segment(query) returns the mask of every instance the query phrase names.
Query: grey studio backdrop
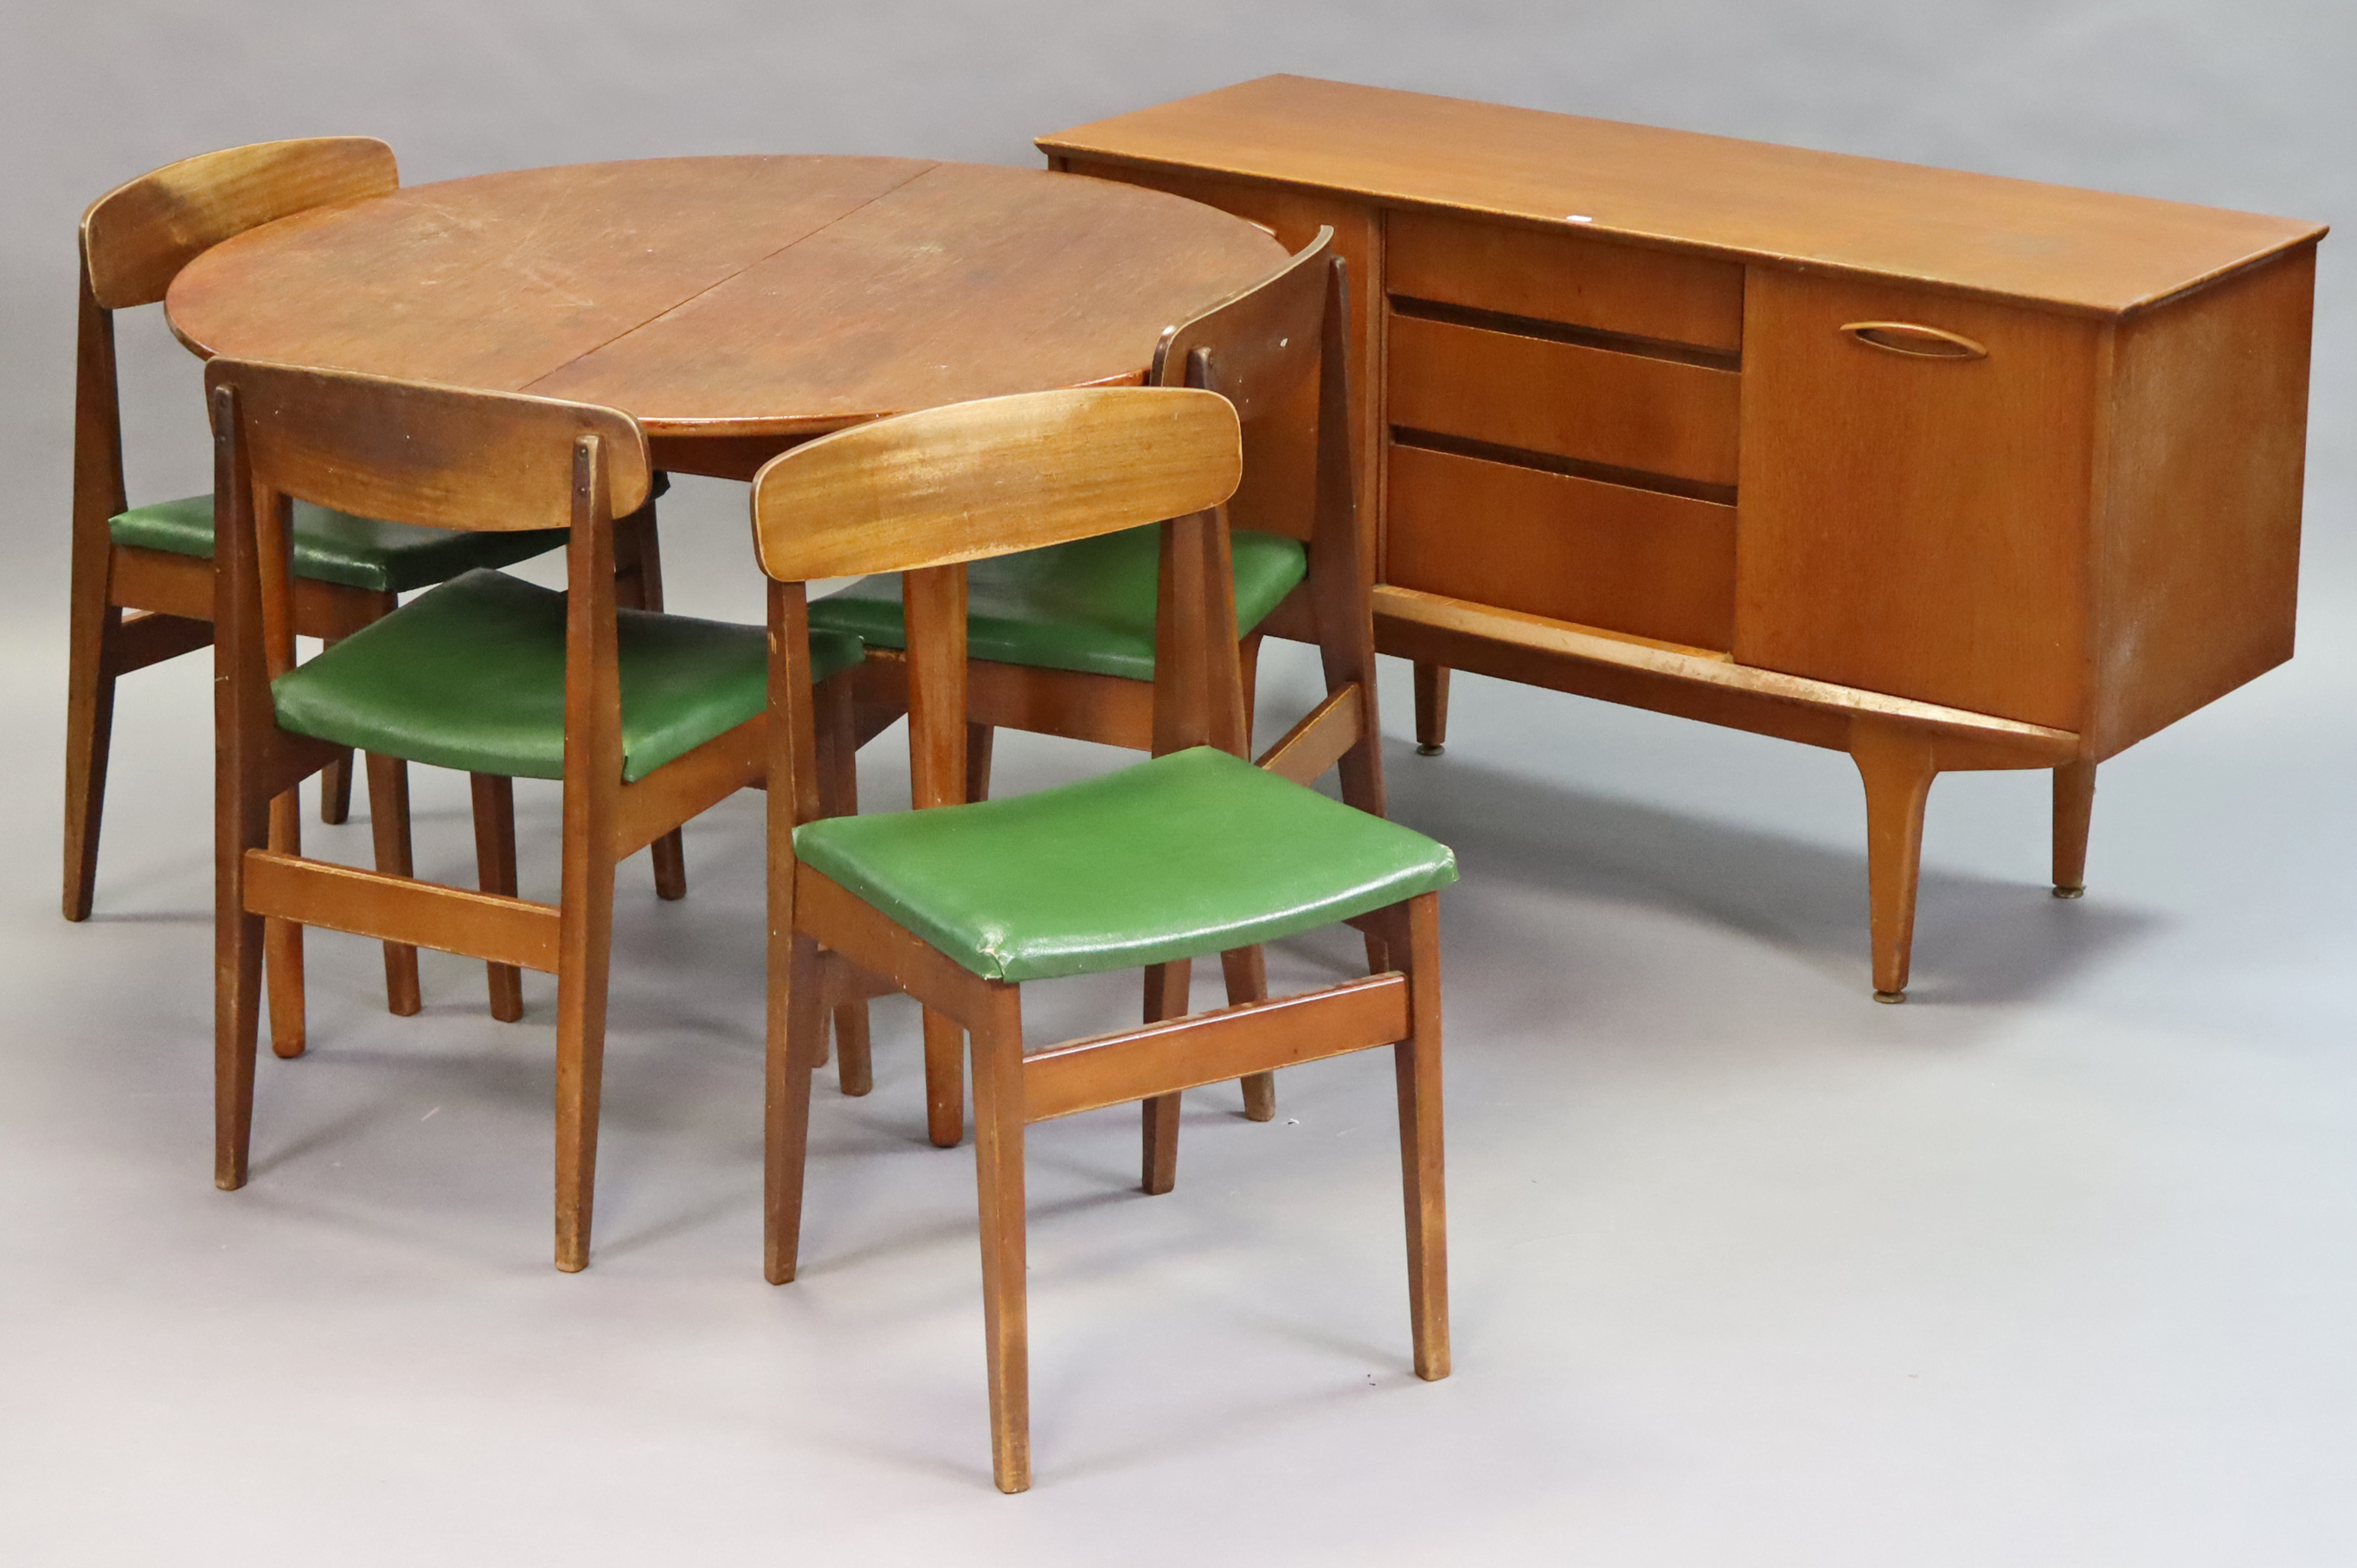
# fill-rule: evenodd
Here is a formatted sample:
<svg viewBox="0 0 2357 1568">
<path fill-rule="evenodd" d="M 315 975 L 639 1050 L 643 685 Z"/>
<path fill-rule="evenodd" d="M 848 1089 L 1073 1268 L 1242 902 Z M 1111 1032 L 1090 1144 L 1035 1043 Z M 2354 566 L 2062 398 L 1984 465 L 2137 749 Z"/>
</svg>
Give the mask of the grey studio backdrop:
<svg viewBox="0 0 2357 1568">
<path fill-rule="evenodd" d="M 2357 368 L 2357 26 L 2346 0 L 1555 4 L 33 4 L 0 18 L 0 442 L 9 517 L 0 599 L 7 835 L 0 897 L 0 1552 L 11 1563 L 888 1561 L 1983 1564 L 2342 1563 L 2357 1559 L 2357 1391 L 2352 909 Z M 2105 768 L 2084 905 L 2045 899 L 2042 776 L 1951 775 L 1932 795 L 1914 1004 L 1867 1004 L 1861 805 L 1845 758 L 1539 693 L 1464 680 L 1448 758 L 1390 752 L 1398 815 L 1458 844 L 1469 878 L 1448 909 L 1458 1377 L 1428 1390 L 1406 1376 L 1383 1084 L 1335 1068 L 1289 1074 L 1276 1126 L 1251 1130 L 1209 1091 L 1192 1098 L 1179 1192 L 1145 1210 L 1122 1197 L 1132 1124 L 1119 1117 L 1037 1154 L 1034 1336 L 1039 1490 L 1010 1502 L 987 1489 L 968 1165 L 919 1147 L 908 1017 L 880 1014 L 877 1096 L 821 1101 L 810 1274 L 786 1294 L 759 1286 L 755 1245 L 759 815 L 742 800 L 690 829 L 692 898 L 662 911 L 625 875 L 597 1267 L 575 1280 L 545 1269 L 547 993 L 520 1035 L 483 1024 L 473 971 L 429 961 L 425 1020 L 384 1019 L 366 944 L 315 942 L 313 1061 L 264 1065 L 253 1189 L 210 1191 L 207 672 L 200 659 L 126 683 L 97 921 L 70 929 L 55 915 L 76 217 L 113 183 L 191 152 L 282 136 L 365 132 L 393 143 L 408 184 L 532 165 L 675 154 L 853 151 L 1037 165 L 1032 135 L 1278 70 L 2313 219 L 2343 226 L 2320 257 L 2300 658 Z M 134 499 L 207 488 L 197 369 L 149 310 L 122 323 Z M 674 607 L 759 618 L 738 488 L 686 480 L 665 513 Z M 462 798 L 420 779 L 426 869 L 466 875 Z M 1070 776 L 1066 752 L 1017 742 L 1002 751 L 1012 788 Z M 553 796 L 525 794 L 526 858 L 552 859 Z M 1308 691 L 1306 667 L 1276 658 L 1270 706 Z M 889 804 L 898 759 L 876 754 L 871 799 Z"/>
</svg>

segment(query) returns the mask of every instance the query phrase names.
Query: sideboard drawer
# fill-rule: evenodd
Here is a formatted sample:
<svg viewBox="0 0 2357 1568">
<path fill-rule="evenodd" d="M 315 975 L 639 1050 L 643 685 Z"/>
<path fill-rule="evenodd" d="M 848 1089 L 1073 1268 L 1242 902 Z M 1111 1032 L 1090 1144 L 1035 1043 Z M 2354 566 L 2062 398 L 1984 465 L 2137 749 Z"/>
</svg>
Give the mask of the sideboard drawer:
<svg viewBox="0 0 2357 1568">
<path fill-rule="evenodd" d="M 1396 444 L 1390 449 L 1385 581 L 1405 587 L 1693 647 L 1726 650 L 1732 637 L 1736 522 L 1732 507 Z"/>
<path fill-rule="evenodd" d="M 1395 295 L 1735 353 L 1741 343 L 1743 269 L 1736 263 L 1489 222 L 1395 209 L 1386 219 L 1386 289 Z"/>
<path fill-rule="evenodd" d="M 1389 326 L 1387 420 L 1392 424 L 1713 487 L 1737 483 L 1740 376 L 1727 371 L 1394 314 Z"/>
</svg>

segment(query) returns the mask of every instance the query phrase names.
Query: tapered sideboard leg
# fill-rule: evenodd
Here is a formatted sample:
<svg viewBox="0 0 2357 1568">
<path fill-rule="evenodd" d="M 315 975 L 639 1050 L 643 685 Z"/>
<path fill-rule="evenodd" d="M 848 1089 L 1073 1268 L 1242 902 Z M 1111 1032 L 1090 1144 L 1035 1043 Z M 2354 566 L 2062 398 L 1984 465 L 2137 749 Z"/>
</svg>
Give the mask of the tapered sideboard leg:
<svg viewBox="0 0 2357 1568">
<path fill-rule="evenodd" d="M 2095 789 L 2096 763 L 2071 761 L 2053 769 L 2053 896 L 2059 898 L 2078 898 L 2083 895 L 2085 858 Z"/>
<path fill-rule="evenodd" d="M 1449 691 L 1450 671 L 1448 667 L 1418 661 L 1414 666 L 1415 724 L 1419 755 L 1431 756 L 1440 755 L 1445 746 Z"/>
<path fill-rule="evenodd" d="M 1933 740 L 1922 731 L 1860 719 L 1853 722 L 1850 750 L 1862 777 L 1867 800 L 1874 987 L 1876 1001 L 1903 1003 L 1909 977 L 1925 803 L 1937 769 Z"/>
</svg>

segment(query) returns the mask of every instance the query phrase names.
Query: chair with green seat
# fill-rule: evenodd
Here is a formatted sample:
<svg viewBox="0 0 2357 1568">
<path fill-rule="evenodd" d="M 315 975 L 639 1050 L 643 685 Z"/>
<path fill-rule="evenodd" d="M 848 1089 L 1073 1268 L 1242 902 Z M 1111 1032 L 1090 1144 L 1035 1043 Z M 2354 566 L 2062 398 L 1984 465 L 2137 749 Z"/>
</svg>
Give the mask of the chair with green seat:
<svg viewBox="0 0 2357 1568">
<path fill-rule="evenodd" d="M 1200 389 L 1115 388 L 1016 395 L 883 420 L 820 439 L 770 461 L 753 481 L 755 545 L 770 585 L 770 1010 L 766 1276 L 781 1284 L 796 1273 L 811 1086 L 826 1010 L 845 999 L 904 989 L 971 1037 L 995 1478 L 1008 1492 L 1028 1486 L 1024 1156 L 1028 1123 L 1132 1101 L 1174 1108 L 1184 1089 L 1383 1045 L 1396 1057 L 1415 1369 L 1429 1380 L 1448 1371 L 1442 1181 L 1437 891 L 1457 877 L 1446 847 L 1249 762 L 1217 695 L 1237 689 L 1240 658 L 1222 593 L 1226 499 L 1239 474 L 1239 426 L 1231 403 Z M 1099 537 L 1160 520 L 1165 597 L 1155 719 L 1163 755 L 1105 776 L 1009 800 L 964 803 L 970 565 L 1006 553 Z M 809 580 L 883 570 L 900 572 L 909 615 L 906 666 L 914 811 L 824 817 L 811 683 L 823 664 L 811 640 Z M 1178 963 L 1345 921 L 1362 926 L 1389 961 L 1366 978 L 1024 1053 L 1020 986 L 1035 979 Z M 1146 1133 L 1174 1156 L 1176 1123 L 1147 1115 Z"/>
<path fill-rule="evenodd" d="M 587 1262 L 616 862 L 764 776 L 768 656 L 763 630 L 620 607 L 614 560 L 619 523 L 643 506 L 653 481 L 644 431 L 625 413 L 587 405 L 427 386 L 343 372 L 217 360 L 206 370 L 224 510 L 218 542 L 217 1185 L 235 1189 L 247 1175 L 264 922 L 276 919 L 432 948 L 557 975 L 556 1262 L 569 1272 Z M 478 891 L 307 859 L 272 842 L 271 803 L 347 747 L 499 780 L 526 776 L 563 780 L 562 875 L 556 906 L 523 900 L 510 887 Z M 568 590 L 561 594 L 483 569 L 456 577 L 288 669 L 267 607 L 291 595 L 285 544 L 295 501 L 491 534 L 565 531 Z M 860 663 L 856 639 L 830 638 L 813 654 L 837 755 L 848 755 L 849 683 L 826 678 Z"/>
<path fill-rule="evenodd" d="M 66 918 L 85 919 L 91 908 L 117 677 L 210 643 L 214 513 L 210 495 L 130 508 L 126 505 L 112 313 L 161 300 L 179 270 L 205 250 L 256 226 L 324 205 L 364 199 L 396 188 L 398 175 L 391 149 L 371 137 L 328 137 L 256 145 L 186 159 L 127 183 L 97 200 L 83 216 L 76 415 L 63 899 Z M 562 531 L 490 534 L 379 521 L 305 505 L 296 509 L 294 532 L 293 632 L 333 641 L 383 616 L 403 594 L 477 568 L 506 565 L 563 546 Z M 405 776 L 397 761 L 371 760 L 371 823 L 380 866 L 404 869 L 409 853 Z M 302 1049 L 298 947 L 290 928 L 274 938 L 274 967 L 287 982 L 274 988 L 273 1044 L 286 1056 Z M 630 524 L 621 545 L 627 600 L 660 608 L 660 569 L 651 510 Z M 479 815 L 479 851 L 494 882 L 512 837 L 508 816 L 486 801 Z M 388 996 L 394 1013 L 418 1011 L 414 953 L 387 948 Z M 343 821 L 350 797 L 350 758 L 342 756 L 328 768 L 320 803 L 325 821 Z M 683 891 L 675 843 L 657 847 L 659 889 L 673 897 Z M 278 809 L 283 847 L 294 848 L 298 838 L 292 798 Z M 516 1015 L 494 982 L 494 1013 Z"/>
<path fill-rule="evenodd" d="M 1202 387 L 1229 398 L 1245 423 L 1250 511 L 1270 531 L 1235 530 L 1231 543 L 1232 608 L 1221 612 L 1245 670 L 1241 709 L 1222 702 L 1218 720 L 1250 734 L 1252 673 L 1264 633 L 1310 642 L 1319 647 L 1328 697 L 1263 760 L 1302 783 L 1339 766 L 1342 799 L 1378 816 L 1384 809 L 1370 596 L 1374 555 L 1355 496 L 1346 348 L 1349 310 L 1346 270 L 1327 228 L 1270 277 L 1164 333 L 1148 378 L 1154 385 Z M 1012 727 L 1162 753 L 1172 741 L 1156 727 L 1154 680 L 1167 642 L 1169 589 L 1160 532 L 1148 526 L 976 563 L 969 572 L 968 800 L 986 796 L 993 727 Z M 861 637 L 871 664 L 858 729 L 863 742 L 902 711 L 904 629 L 899 579 L 876 575 L 813 603 L 813 625 Z M 928 1094 L 933 1141 L 952 1145 L 963 1133 L 958 1041 L 944 1020 L 932 1019 L 927 1031 Z M 1222 954 L 1229 999 L 1242 1002 L 1265 993 L 1265 970 L 1254 949 Z M 1177 965 L 1148 976 L 1149 1015 L 1183 1004 L 1189 974 Z M 1246 1115 L 1265 1121 L 1274 1112 L 1273 1084 L 1258 1076 L 1244 1083 Z"/>
</svg>

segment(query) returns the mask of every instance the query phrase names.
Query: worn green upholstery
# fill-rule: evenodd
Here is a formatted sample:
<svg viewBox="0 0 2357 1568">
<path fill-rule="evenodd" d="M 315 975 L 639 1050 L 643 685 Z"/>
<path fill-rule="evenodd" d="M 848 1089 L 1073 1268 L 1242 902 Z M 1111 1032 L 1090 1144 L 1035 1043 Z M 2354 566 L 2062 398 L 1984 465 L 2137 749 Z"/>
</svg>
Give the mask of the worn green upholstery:
<svg viewBox="0 0 2357 1568">
<path fill-rule="evenodd" d="M 906 812 L 821 819 L 796 830 L 796 855 L 982 977 L 1017 982 L 1134 967 L 1256 944 L 1348 918 L 1455 882 L 1453 852 L 1409 829 L 1353 809 L 1211 747 L 1194 747 L 1081 782 L 1001 800 Z"/>
<path fill-rule="evenodd" d="M 472 568 L 506 566 L 565 545 L 567 531 L 480 532 L 441 529 L 364 519 L 297 500 L 293 505 L 294 573 L 299 576 L 374 591 L 401 593 L 443 582 Z M 135 508 L 110 520 L 113 542 L 210 559 L 214 552 L 214 501 L 210 494 Z"/>
<path fill-rule="evenodd" d="M 969 566 L 969 656 L 975 659 L 1148 681 L 1153 680 L 1160 525 L 1153 524 L 1074 542 L 975 562 Z M 1247 633 L 1268 615 L 1306 575 L 1306 553 L 1299 541 L 1241 529 L 1232 533 L 1238 628 Z M 872 647 L 905 647 L 899 575 L 888 574 L 867 577 L 811 605 L 811 625 L 856 635 Z"/>
<path fill-rule="evenodd" d="M 280 677 L 272 688 L 282 727 L 373 753 L 473 772 L 553 779 L 563 776 L 566 596 L 493 571 L 474 571 L 436 587 Z M 618 616 L 625 780 L 634 780 L 761 712 L 766 705 L 767 649 L 764 628 L 624 608 Z M 864 653 L 856 638 L 813 634 L 814 679 L 856 665 Z"/>
</svg>

